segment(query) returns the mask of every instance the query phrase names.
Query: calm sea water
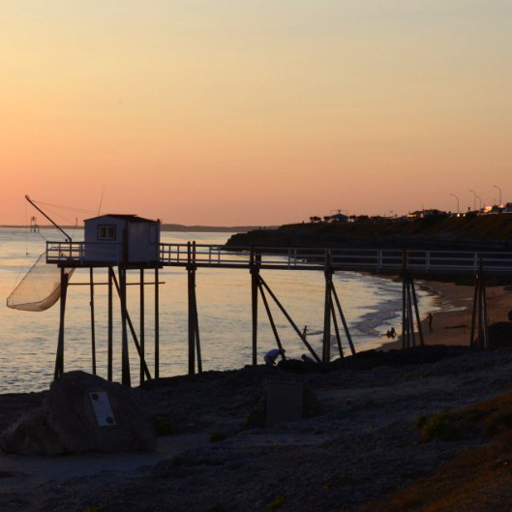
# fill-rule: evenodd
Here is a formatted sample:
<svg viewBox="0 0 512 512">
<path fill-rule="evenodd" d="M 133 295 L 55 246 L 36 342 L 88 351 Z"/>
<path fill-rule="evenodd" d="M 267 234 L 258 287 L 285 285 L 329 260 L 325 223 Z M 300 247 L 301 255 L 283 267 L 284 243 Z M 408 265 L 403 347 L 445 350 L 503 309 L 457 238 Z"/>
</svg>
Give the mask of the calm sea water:
<svg viewBox="0 0 512 512">
<path fill-rule="evenodd" d="M 3 299 L 0 307 L 1 337 L 0 364 L 0 393 L 46 390 L 52 379 L 58 330 L 59 303 L 47 311 L 35 313 L 12 310 L 4 306 L 6 298 L 45 248 L 45 239 L 61 240 L 56 230 L 44 229 L 38 234 L 22 229 L 0 228 L 0 295 Z M 244 270 L 199 269 L 197 273 L 197 295 L 204 370 L 220 370 L 238 368 L 251 363 L 251 306 L 250 273 Z M 382 336 L 392 325 L 399 332 L 401 297 L 401 284 L 382 278 L 345 272 L 335 274 L 334 280 L 357 350 L 377 347 L 388 339 Z M 185 374 L 187 370 L 187 283 L 185 269 L 166 269 L 160 272 L 160 280 L 166 282 L 160 288 L 160 373 L 161 377 Z M 323 317 L 324 285 L 323 272 L 270 270 L 261 274 L 300 328 L 307 324 L 311 334 L 308 339 L 320 354 Z M 70 286 L 66 315 L 65 370 L 91 370 L 91 348 L 89 290 L 87 286 Z M 95 303 L 98 374 L 106 377 L 107 319 L 107 287 L 99 284 L 96 288 Z M 288 356 L 298 358 L 307 351 L 276 306 L 272 311 Z M 162 234 L 162 242 L 184 242 L 195 239 L 198 243 L 223 244 L 230 235 L 222 233 L 180 233 L 168 232 Z M 148 365 L 152 374 L 154 368 L 153 349 L 153 286 L 146 288 L 146 340 Z M 259 359 L 276 344 L 262 304 L 259 326 Z M 119 304 L 116 300 L 114 307 L 114 378 L 120 379 L 121 338 Z M 128 306 L 136 330 L 139 324 L 138 286 L 128 287 Z M 420 307 L 423 315 L 435 308 L 431 296 L 419 290 Z M 135 348 L 131 344 L 132 380 L 137 384 L 139 372 Z M 88 270 L 76 270 L 71 283 L 87 282 Z M 99 283 L 106 282 L 106 272 L 96 269 L 95 278 Z M 77 241 L 82 239 L 81 230 L 70 234 Z M 137 281 L 138 274 L 134 271 L 128 280 Z"/>
</svg>

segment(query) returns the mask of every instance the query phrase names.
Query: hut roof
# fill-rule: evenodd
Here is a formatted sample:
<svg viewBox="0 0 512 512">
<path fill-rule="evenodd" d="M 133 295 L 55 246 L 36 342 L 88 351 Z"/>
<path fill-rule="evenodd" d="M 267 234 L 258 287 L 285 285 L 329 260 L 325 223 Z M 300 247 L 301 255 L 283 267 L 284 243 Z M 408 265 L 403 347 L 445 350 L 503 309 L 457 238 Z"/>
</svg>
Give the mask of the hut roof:
<svg viewBox="0 0 512 512">
<path fill-rule="evenodd" d="M 158 221 L 143 218 L 133 214 L 105 214 L 96 217 L 84 220 L 84 222 L 91 221 L 89 220 L 94 220 L 107 217 L 130 221 L 131 222 L 157 223 Z"/>
</svg>

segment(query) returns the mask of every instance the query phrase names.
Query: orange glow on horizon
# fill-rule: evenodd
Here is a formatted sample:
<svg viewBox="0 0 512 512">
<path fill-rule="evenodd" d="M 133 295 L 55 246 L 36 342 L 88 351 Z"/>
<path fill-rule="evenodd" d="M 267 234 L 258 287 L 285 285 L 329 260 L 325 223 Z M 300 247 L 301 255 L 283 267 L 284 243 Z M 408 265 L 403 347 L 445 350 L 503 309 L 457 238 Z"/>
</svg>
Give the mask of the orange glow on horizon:
<svg viewBox="0 0 512 512">
<path fill-rule="evenodd" d="M 96 211 L 105 186 L 102 212 L 135 213 L 169 223 L 215 225 L 273 225 L 304 220 L 340 208 L 356 214 L 402 213 L 424 207 L 455 209 L 452 193 L 459 195 L 462 210 L 473 203 L 469 189 L 475 189 L 485 204 L 496 201 L 496 184 L 503 189 L 503 201 L 512 201 L 510 177 L 512 118 L 512 5 L 500 0 L 493 2 L 452 0 L 446 3 L 391 0 L 384 5 L 374 0 L 339 2 L 324 0 L 314 5 L 302 0 L 241 5 L 227 1 L 142 3 L 131 0 L 121 3 L 59 1 L 53 4 L 7 0 L 2 15 L 7 23 L 0 34 L 2 74 L 0 133 L 1 152 L 0 224 L 26 224 L 25 193 L 41 201 Z"/>
</svg>

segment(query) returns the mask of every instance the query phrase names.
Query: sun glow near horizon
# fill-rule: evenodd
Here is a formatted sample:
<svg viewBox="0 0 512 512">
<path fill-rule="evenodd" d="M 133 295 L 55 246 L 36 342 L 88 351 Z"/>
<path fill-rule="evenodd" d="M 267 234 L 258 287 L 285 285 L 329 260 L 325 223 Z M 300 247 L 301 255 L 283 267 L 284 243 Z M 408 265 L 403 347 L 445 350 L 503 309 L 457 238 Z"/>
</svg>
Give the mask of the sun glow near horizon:
<svg viewBox="0 0 512 512">
<path fill-rule="evenodd" d="M 259 225 L 299 221 L 338 207 L 357 213 L 401 212 L 426 206 L 454 209 L 450 192 L 461 196 L 461 206 L 473 203 L 468 189 L 475 189 L 486 203 L 492 202 L 499 184 L 506 200 L 512 199 L 510 180 L 512 117 L 512 6 L 509 2 L 415 1 L 322 1 L 314 5 L 301 0 L 244 5 L 233 1 L 87 2 L 6 1 L 0 13 L 2 82 L 0 134 L 0 167 L 3 178 L 0 206 L 0 223 L 24 223 L 24 194 L 57 204 L 72 204 L 94 210 L 105 185 L 105 210 L 135 213 L 182 224 Z"/>
</svg>

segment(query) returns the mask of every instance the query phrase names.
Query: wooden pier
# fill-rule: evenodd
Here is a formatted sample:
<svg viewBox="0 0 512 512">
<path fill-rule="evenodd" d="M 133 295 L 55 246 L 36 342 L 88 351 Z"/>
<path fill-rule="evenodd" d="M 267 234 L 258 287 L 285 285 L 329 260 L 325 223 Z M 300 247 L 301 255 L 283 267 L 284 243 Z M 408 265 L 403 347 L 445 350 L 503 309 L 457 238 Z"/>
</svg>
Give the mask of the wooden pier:
<svg viewBox="0 0 512 512">
<path fill-rule="evenodd" d="M 491 275 L 512 276 L 512 252 L 489 252 L 377 249 L 320 249 L 304 248 L 230 247 L 195 243 L 177 244 L 159 243 L 153 252 L 158 258 L 133 264 L 128 261 L 126 247 L 121 243 L 100 243 L 96 248 L 94 243 L 68 241 L 64 242 L 47 242 L 46 262 L 61 267 L 61 288 L 60 321 L 55 373 L 56 378 L 64 371 L 64 334 L 66 299 L 69 284 L 65 268 L 89 268 L 93 372 L 96 368 L 94 314 L 94 268 L 108 268 L 108 378 L 112 381 L 112 353 L 113 339 L 112 312 L 114 287 L 119 297 L 122 328 L 122 383 L 131 386 L 128 341 L 128 332 L 132 337 L 140 362 L 140 382 L 152 378 L 145 361 L 147 335 L 144 324 L 145 304 L 144 288 L 149 284 L 154 285 L 155 294 L 154 323 L 154 377 L 159 378 L 159 271 L 166 267 L 181 267 L 188 272 L 188 374 L 202 371 L 201 347 L 196 292 L 196 271 L 201 268 L 246 269 L 250 276 L 252 319 L 252 364 L 257 364 L 257 342 L 258 310 L 260 297 L 279 349 L 283 347 L 268 301 L 274 301 L 316 362 L 325 363 L 331 360 L 331 333 L 333 329 L 340 357 L 344 357 L 347 349 L 355 355 L 355 349 L 333 280 L 334 273 L 340 271 L 372 272 L 378 274 L 398 275 L 402 277 L 402 348 L 425 344 L 413 275 L 424 276 L 444 274 L 463 274 L 475 276 L 475 296 L 469 345 L 481 348 L 489 347 L 485 277 Z M 265 270 L 302 270 L 322 272 L 325 280 L 325 296 L 322 353 L 317 354 L 260 273 Z M 140 294 L 140 323 L 138 336 L 131 320 L 126 303 L 127 272 L 137 272 L 139 276 Z M 150 284 L 145 279 L 145 271 L 154 271 L 154 281 Z M 90 254 L 98 255 L 97 259 L 91 259 Z"/>
</svg>

